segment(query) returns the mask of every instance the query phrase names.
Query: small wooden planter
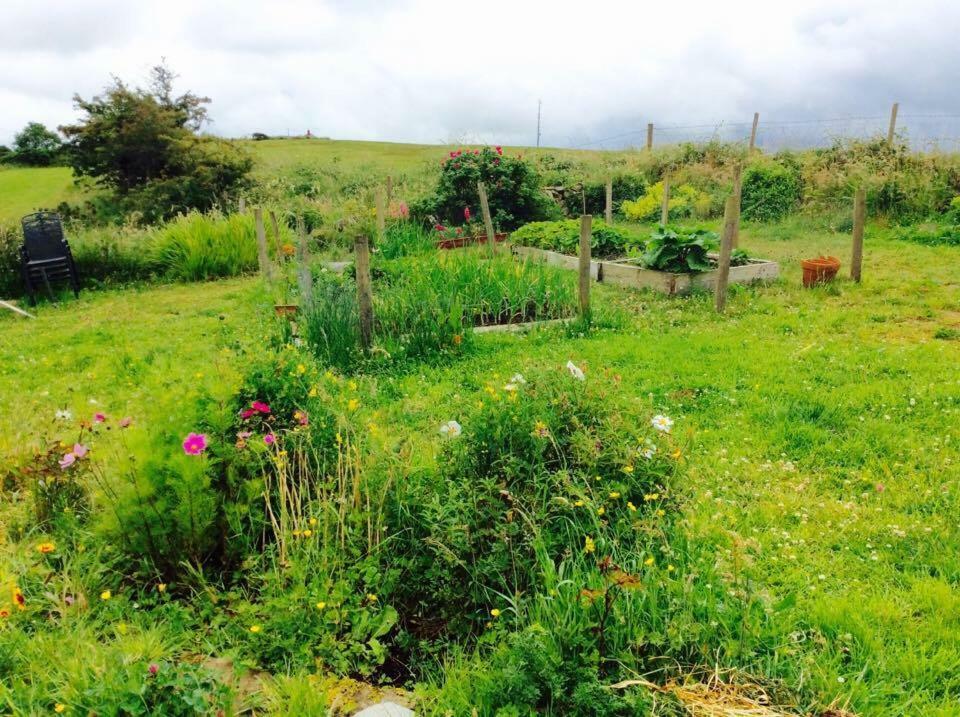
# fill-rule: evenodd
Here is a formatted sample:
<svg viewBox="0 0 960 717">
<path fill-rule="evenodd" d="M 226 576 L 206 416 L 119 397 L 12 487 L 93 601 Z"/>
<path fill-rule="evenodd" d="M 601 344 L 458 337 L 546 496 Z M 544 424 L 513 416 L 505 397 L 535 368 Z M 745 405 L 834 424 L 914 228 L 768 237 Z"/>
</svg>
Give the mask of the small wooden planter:
<svg viewBox="0 0 960 717">
<path fill-rule="evenodd" d="M 687 293 L 693 290 L 711 290 L 715 288 L 717 271 L 711 271 L 693 274 L 663 272 L 644 268 L 634 261 L 624 259 L 608 261 L 591 261 L 591 278 L 601 283 L 640 289 L 647 288 L 671 295 Z M 744 265 L 730 267 L 729 282 L 742 284 L 775 279 L 779 276 L 779 265 L 774 261 L 755 259 Z M 513 246 L 513 253 L 518 256 L 540 259 L 548 264 L 576 271 L 579 265 L 578 257 L 531 247 Z"/>
<path fill-rule="evenodd" d="M 469 245 L 478 244 L 487 244 L 487 235 L 477 235 L 479 236 L 449 238 L 439 240 L 435 243 L 438 249 L 451 249 L 462 248 Z M 506 241 L 507 233 L 498 233 L 494 235 L 494 243 L 502 243 Z"/>
<path fill-rule="evenodd" d="M 295 318 L 299 311 L 299 306 L 292 304 L 276 304 L 274 307 L 276 317 L 285 317 L 291 320 Z"/>
</svg>

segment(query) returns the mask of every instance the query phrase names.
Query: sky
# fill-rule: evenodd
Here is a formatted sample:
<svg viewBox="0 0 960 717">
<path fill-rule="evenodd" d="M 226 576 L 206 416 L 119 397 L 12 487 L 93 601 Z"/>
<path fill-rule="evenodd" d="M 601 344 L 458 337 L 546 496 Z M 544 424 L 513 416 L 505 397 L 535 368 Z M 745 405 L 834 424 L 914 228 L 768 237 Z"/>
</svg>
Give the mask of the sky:
<svg viewBox="0 0 960 717">
<path fill-rule="evenodd" d="M 885 130 L 892 101 L 900 102 L 901 123 L 914 131 L 960 138 L 960 41 L 960 3 L 955 0 L 763 0 L 654 2 L 489 0 L 467 3 L 454 0 L 273 0 L 166 0 L 162 3 L 135 0 L 0 0 L 0 136 L 5 145 L 30 120 L 54 127 L 76 119 L 71 97 L 95 95 L 116 76 L 132 84 L 144 84 L 150 67 L 163 59 L 179 75 L 178 88 L 211 97 L 209 132 L 230 137 L 311 133 L 332 138 L 434 143 L 483 142 L 528 146 L 536 143 L 538 102 L 542 102 L 541 141 L 544 146 L 610 147 L 644 143 L 647 122 L 654 122 L 657 141 L 698 138 L 718 130 L 726 136 L 748 134 L 754 111 L 760 113 L 761 141 L 813 133 Z"/>
</svg>

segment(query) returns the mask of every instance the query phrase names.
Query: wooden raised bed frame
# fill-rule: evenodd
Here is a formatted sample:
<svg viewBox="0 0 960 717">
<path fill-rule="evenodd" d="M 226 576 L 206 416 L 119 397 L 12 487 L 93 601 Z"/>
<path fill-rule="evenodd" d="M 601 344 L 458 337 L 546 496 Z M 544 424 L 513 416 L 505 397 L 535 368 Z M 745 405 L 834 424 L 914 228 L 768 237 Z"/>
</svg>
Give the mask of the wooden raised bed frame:
<svg viewBox="0 0 960 717">
<path fill-rule="evenodd" d="M 591 261 L 591 278 L 601 283 L 640 289 L 647 288 L 671 295 L 687 293 L 693 290 L 713 290 L 716 282 L 716 270 L 692 274 L 663 272 L 644 268 L 629 260 L 622 260 Z M 729 267 L 729 283 L 749 284 L 753 282 L 776 279 L 779 275 L 779 265 L 771 260 L 753 259 L 744 265 Z M 513 246 L 513 253 L 518 256 L 538 259 L 550 265 L 577 271 L 579 264 L 578 257 L 531 247 Z"/>
</svg>

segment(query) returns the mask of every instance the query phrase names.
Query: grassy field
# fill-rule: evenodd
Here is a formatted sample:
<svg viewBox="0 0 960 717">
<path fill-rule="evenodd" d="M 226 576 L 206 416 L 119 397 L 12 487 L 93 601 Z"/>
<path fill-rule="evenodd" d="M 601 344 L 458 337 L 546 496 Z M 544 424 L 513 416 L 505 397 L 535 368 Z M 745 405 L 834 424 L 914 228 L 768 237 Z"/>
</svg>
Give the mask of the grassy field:
<svg viewBox="0 0 960 717">
<path fill-rule="evenodd" d="M 482 384 L 575 361 L 589 376 L 614 375 L 628 400 L 674 417 L 688 476 L 679 489 L 682 528 L 690 542 L 712 555 L 717 569 L 764 607 L 760 650 L 739 652 L 730 645 L 720 664 L 776 685 L 799 712 L 842 707 L 864 715 L 955 715 L 960 694 L 960 524 L 960 419 L 960 382 L 956 379 L 960 294 L 955 249 L 922 247 L 889 239 L 879 229 L 868 233 L 863 285 L 843 281 L 811 291 L 800 288 L 799 258 L 821 253 L 848 257 L 849 237 L 789 224 L 745 228 L 742 243 L 751 253 L 781 261 L 784 278 L 771 286 L 733 291 L 727 315 L 718 318 L 707 295 L 678 298 L 597 288 L 598 303 L 628 316 L 625 328 L 576 337 L 559 330 L 483 337 L 472 354 L 450 365 L 361 380 L 359 413 L 427 463 L 438 451 L 437 425 L 455 415 L 459 404 L 483 396 Z M 45 435 L 57 436 L 54 413 L 133 415 L 137 424 L 160 426 L 173 420 L 169 397 L 189 397 L 209 385 L 235 387 L 243 370 L 245 349 L 257 345 L 268 330 L 269 307 L 255 279 L 85 294 L 80 300 L 41 306 L 36 322 L 0 317 L 0 406 L 0 454 L 21 454 Z M 132 609 L 66 621 L 23 649 L 29 668 L 40 673 L 29 704 L 18 703 L 0 686 L 0 703 L 12 714 L 41 714 L 59 698 L 43 689 L 69 691 L 69 669 L 56 658 L 65 647 L 100 665 L 112 652 L 168 660 L 183 654 L 210 655 L 219 641 L 201 628 L 182 629 L 182 617 L 148 623 Z M 1 528 L 0 575 L 5 582 L 20 570 L 37 536 Z M 295 712 L 292 691 L 267 680 L 259 697 L 269 713 Z M 398 148 L 383 164 L 400 170 L 423 161 L 421 148 Z M 282 163 L 301 160 L 300 142 L 276 142 L 285 149 L 263 160 Z M 379 161 L 379 147 L 350 142 L 356 162 Z M 344 147 L 315 139 L 309 145 L 336 156 Z M 20 507 L 7 503 L 1 525 L 11 526 Z M 730 594 L 731 611 L 746 596 Z M 697 581 L 693 572 L 667 579 Z"/>
<path fill-rule="evenodd" d="M 72 170 L 65 167 L 49 167 L 45 168 L 12 168 L 0 169 L 0 222 L 15 221 L 24 215 L 40 209 L 54 209 L 61 201 L 78 201 L 82 194 L 73 184 Z"/>
</svg>

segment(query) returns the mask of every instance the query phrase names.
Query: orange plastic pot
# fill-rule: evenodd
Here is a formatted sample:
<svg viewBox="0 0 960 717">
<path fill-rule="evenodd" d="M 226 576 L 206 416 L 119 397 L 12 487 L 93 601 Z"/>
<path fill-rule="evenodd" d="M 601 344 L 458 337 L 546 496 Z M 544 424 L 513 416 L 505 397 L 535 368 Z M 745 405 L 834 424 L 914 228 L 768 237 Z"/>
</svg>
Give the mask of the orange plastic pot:
<svg viewBox="0 0 960 717">
<path fill-rule="evenodd" d="M 821 256 L 814 259 L 802 260 L 801 264 L 803 271 L 803 285 L 808 288 L 818 284 L 829 283 L 834 279 L 840 268 L 840 261 L 835 257 L 829 256 L 827 257 Z"/>
</svg>

